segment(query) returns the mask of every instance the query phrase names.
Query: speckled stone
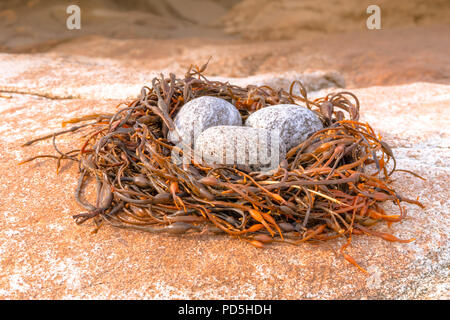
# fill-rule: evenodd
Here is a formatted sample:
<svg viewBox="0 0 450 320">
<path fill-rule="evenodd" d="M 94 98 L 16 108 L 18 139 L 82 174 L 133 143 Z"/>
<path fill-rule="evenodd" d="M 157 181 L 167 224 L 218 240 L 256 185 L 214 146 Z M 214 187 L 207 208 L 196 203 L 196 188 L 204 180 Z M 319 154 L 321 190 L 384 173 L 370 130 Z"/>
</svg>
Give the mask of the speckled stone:
<svg viewBox="0 0 450 320">
<path fill-rule="evenodd" d="M 203 131 L 210 127 L 222 125 L 231 125 L 238 126 L 242 125 L 242 119 L 239 112 L 235 106 L 223 99 L 207 96 L 196 98 L 186 103 L 181 109 L 175 117 L 174 122 L 180 136 L 179 136 L 173 131 L 169 132 L 168 136 L 168 140 L 175 144 L 181 141 L 180 138 L 185 141 L 192 141 Z"/>
<path fill-rule="evenodd" d="M 314 112 L 304 107 L 290 104 L 280 104 L 261 109 L 251 114 L 247 119 L 245 125 L 250 127 L 271 130 L 279 130 L 282 139 L 286 145 L 287 150 L 288 150 L 302 142 L 311 134 L 323 128 L 322 122 Z"/>
<path fill-rule="evenodd" d="M 209 164 L 228 165 L 236 165 L 262 171 L 275 169 L 284 158 L 285 160 L 286 148 L 278 133 L 278 132 L 258 128 L 254 128 L 242 126 L 215 126 L 207 129 L 201 133 L 195 142 L 195 149 L 198 162 Z"/>
</svg>

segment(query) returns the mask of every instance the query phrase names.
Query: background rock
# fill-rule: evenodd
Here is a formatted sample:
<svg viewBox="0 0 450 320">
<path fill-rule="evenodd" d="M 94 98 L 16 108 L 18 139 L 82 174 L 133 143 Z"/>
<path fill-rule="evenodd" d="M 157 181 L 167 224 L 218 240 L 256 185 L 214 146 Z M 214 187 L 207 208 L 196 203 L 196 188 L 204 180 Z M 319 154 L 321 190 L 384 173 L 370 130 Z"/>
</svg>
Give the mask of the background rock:
<svg viewBox="0 0 450 320">
<path fill-rule="evenodd" d="M 344 0 L 338 4 L 334 1 L 291 0 L 190 0 L 188 6 L 185 0 L 78 0 L 81 10 L 82 26 L 80 30 L 66 30 L 66 4 L 58 0 L 9 0 L 0 3 L 0 51 L 23 53 L 57 53 L 63 56 L 116 59 L 118 63 L 108 68 L 110 72 L 134 74 L 147 70 L 165 70 L 182 74 L 192 63 L 200 65 L 213 56 L 207 74 L 239 78 L 271 73 L 282 80 L 286 71 L 301 74 L 334 70 L 340 73 L 348 86 L 391 85 L 421 81 L 435 81 L 449 83 L 450 66 L 449 43 L 446 37 L 450 32 L 450 2 L 446 0 L 430 0 L 424 4 L 421 0 L 375 1 L 381 10 L 381 30 L 366 30 L 367 8 L 374 1 Z M 131 83 L 141 83 L 130 76 Z"/>
<path fill-rule="evenodd" d="M 84 98 L 99 99 L 125 99 L 138 96 L 141 88 L 145 85 L 151 85 L 151 80 L 158 75 L 158 71 L 144 71 L 140 68 L 124 65 L 119 61 L 111 59 L 78 56 L 70 57 L 56 53 L 40 54 L 0 54 L 0 68 L 3 72 L 0 82 L 0 90 L 4 91 L 37 95 L 52 99 Z M 251 84 L 262 85 L 267 85 L 288 90 L 293 80 L 300 80 L 308 90 L 317 90 L 332 87 L 340 87 L 344 85 L 341 75 L 334 71 L 325 72 L 319 71 L 302 74 L 288 71 L 276 74 L 264 74 L 246 78 L 228 78 L 208 76 L 210 80 L 228 81 L 233 84 L 244 86 Z M 172 69 L 160 69 L 159 71 L 166 74 L 173 72 L 182 77 L 188 66 L 184 69 L 179 65 Z"/>
<path fill-rule="evenodd" d="M 334 5 L 332 1 L 325 1 L 305 0 L 301 1 L 291 0 L 244 0 L 232 8 L 223 19 L 226 31 L 232 34 L 237 34 L 249 39 L 300 39 L 310 34 L 339 33 L 366 29 L 366 20 L 370 14 L 365 13 L 369 5 L 377 4 L 381 9 L 382 29 L 391 29 L 395 27 L 432 25 L 437 22 L 450 24 L 450 6 L 447 0 L 434 0 L 428 1 L 426 6 L 421 0 L 399 0 L 395 1 L 383 0 L 372 1 L 368 0 L 347 0 L 340 2 L 339 6 Z"/>
</svg>

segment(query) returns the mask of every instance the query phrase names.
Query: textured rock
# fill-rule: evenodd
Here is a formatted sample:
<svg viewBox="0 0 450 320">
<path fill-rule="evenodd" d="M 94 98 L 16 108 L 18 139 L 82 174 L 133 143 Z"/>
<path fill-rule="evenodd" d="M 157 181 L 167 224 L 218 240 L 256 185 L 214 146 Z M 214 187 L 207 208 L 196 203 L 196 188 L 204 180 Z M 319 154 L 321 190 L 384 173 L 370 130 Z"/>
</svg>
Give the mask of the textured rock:
<svg viewBox="0 0 450 320">
<path fill-rule="evenodd" d="M 221 81 L 228 81 L 233 84 L 245 87 L 248 85 L 269 86 L 276 89 L 282 89 L 289 91 L 291 84 L 295 81 L 300 81 L 307 91 L 308 92 L 329 88 L 344 88 L 346 84 L 344 77 L 340 72 L 333 70 L 328 71 L 318 71 L 303 73 L 292 71 L 260 74 L 242 78 L 211 77 L 211 79 Z"/>
<path fill-rule="evenodd" d="M 232 34 L 239 34 L 247 39 L 268 40 L 304 39 L 310 33 L 336 33 L 360 30 L 367 16 L 361 16 L 357 8 L 364 11 L 370 2 L 364 2 L 363 6 L 359 0 L 349 0 L 339 1 L 340 5 L 334 5 L 329 2 L 323 2 L 312 0 L 285 0 L 281 2 L 277 0 L 243 0 L 229 11 L 223 19 L 225 26 L 225 30 Z M 426 25 L 431 25 L 437 22 L 450 24 L 450 7 L 447 0 L 429 0 L 426 7 L 420 5 L 421 0 L 398 0 L 394 2 L 387 0 L 380 0 L 376 2 L 387 17 L 383 17 L 383 30 L 388 30 L 394 27 L 402 27 L 415 24 Z"/>
<path fill-rule="evenodd" d="M 450 192 L 448 186 L 450 171 L 450 140 L 449 129 L 450 85 L 423 83 L 350 89 L 361 101 L 362 122 L 368 121 L 391 146 L 398 162 L 398 168 L 412 170 L 427 178 L 425 182 L 401 171 L 393 175 L 395 189 L 408 198 L 420 197 L 426 209 L 407 204 L 408 216 L 402 223 L 376 225 L 376 230 L 388 232 L 405 239 L 413 237 L 418 239 L 409 244 L 393 243 L 369 236 L 355 236 L 347 252 L 369 272 L 366 276 L 343 259 L 338 250 L 346 241 L 342 238 L 315 245 L 306 244 L 297 246 L 274 244 L 260 250 L 229 236 L 179 236 L 157 235 L 103 226 L 97 233 L 92 233 L 93 224 L 76 225 L 71 216 L 82 211 L 72 196 L 77 184 L 78 167 L 65 160 L 60 175 L 55 173 L 55 161 L 44 159 L 18 167 L 18 162 L 34 154 L 55 154 L 50 140 L 25 148 L 19 146 L 32 137 L 41 136 L 60 129 L 62 120 L 94 113 L 114 112 L 119 101 L 104 98 L 134 96 L 138 94 L 143 83 L 148 83 L 153 75 L 166 70 L 144 69 L 126 71 L 99 59 L 92 64 L 90 72 L 86 61 L 82 65 L 77 58 L 68 56 L 63 60 L 43 61 L 42 55 L 1 55 L 0 64 L 10 65 L 0 69 L 0 211 L 0 299 L 450 299 L 449 265 L 450 261 Z M 449 64 L 420 53 L 428 58 L 415 62 L 409 59 L 403 66 L 414 68 L 423 63 L 442 70 L 444 76 Z M 83 144 L 75 137 L 61 136 L 56 139 L 62 152 Z M 392 65 L 375 55 L 383 75 L 379 82 L 392 81 Z M 59 99 L 51 93 L 78 95 L 84 99 Z M 14 91 L 41 93 L 41 96 L 1 92 L 6 87 Z M 360 60 L 364 68 L 356 69 L 361 75 L 370 76 L 366 60 Z M 228 52 L 220 61 L 226 66 L 237 56 Z M 86 192 L 86 199 L 91 202 L 95 197 L 95 188 Z M 354 47 L 353 51 L 346 46 L 343 51 L 353 52 L 351 67 L 355 64 L 354 50 L 368 47 Z M 387 203 L 384 209 L 395 214 L 395 207 Z M 426 69 L 421 69 L 414 75 L 427 76 Z M 400 68 L 393 71 L 405 70 L 405 77 L 410 77 L 409 69 Z M 339 50 L 331 51 L 327 43 L 326 50 L 336 55 Z M 304 51 L 299 52 L 297 57 L 305 57 Z M 222 46 L 216 50 L 222 53 L 226 48 Z M 31 67 L 18 73 L 23 66 Z M 409 34 L 408 45 L 413 46 Z M 388 41 L 389 48 L 396 43 Z M 448 52 L 443 49 L 432 52 Z"/>
<path fill-rule="evenodd" d="M 199 160 L 202 159 L 204 163 L 211 164 L 234 165 L 249 166 L 255 169 L 264 170 L 275 169 L 281 161 L 285 158 L 286 148 L 283 142 L 280 138 L 278 132 L 257 128 L 234 126 L 215 126 L 203 131 L 198 137 L 195 142 L 195 150 Z"/>
<path fill-rule="evenodd" d="M 0 69 L 2 73 L 0 80 L 0 90 L 5 91 L 38 95 L 53 99 L 77 98 L 98 99 L 126 99 L 138 96 L 143 85 L 151 85 L 151 80 L 161 72 L 165 74 L 172 72 L 182 76 L 185 71 L 186 66 L 169 64 L 167 68 L 161 68 L 157 71 L 144 71 L 141 64 L 148 63 L 149 58 L 147 54 L 142 60 L 126 59 L 126 64 L 124 61 L 79 55 L 67 59 L 66 54 L 50 53 L 36 55 L 22 54 L 6 54 L 0 53 Z M 332 87 L 340 87 L 345 84 L 340 79 L 341 75 L 333 71 L 319 71 L 307 73 L 293 72 L 282 72 L 261 74 L 250 77 L 234 78 L 207 76 L 211 80 L 227 81 L 240 86 L 246 86 L 250 84 L 267 85 L 288 90 L 293 80 L 300 80 L 307 89 L 312 91 Z M 98 54 L 98 47 L 108 48 L 113 40 L 109 39 L 95 38 L 90 40 L 92 46 L 84 50 Z M 162 48 L 164 44 L 154 41 L 144 45 L 149 47 L 145 52 L 149 52 L 152 47 Z M 149 60 L 161 64 L 168 63 L 158 60 L 157 56 Z M 86 42 L 82 42 L 67 50 L 70 52 Z M 165 56 L 173 51 L 166 48 L 166 52 L 160 53 Z M 195 61 L 202 61 L 208 58 L 198 57 Z M 116 48 L 117 51 L 126 52 L 123 48 Z M 137 66 L 132 65 L 133 60 Z M 225 67 L 221 72 L 227 71 Z M 211 64 L 211 69 L 216 65 Z"/>
<path fill-rule="evenodd" d="M 168 138 L 172 143 L 176 143 L 180 142 L 180 138 L 185 141 L 193 141 L 203 131 L 208 128 L 213 126 L 228 125 L 242 125 L 242 120 L 239 112 L 235 106 L 225 100 L 219 98 L 207 96 L 203 96 L 192 100 L 183 105 L 183 106 L 176 116 L 174 121 L 178 134 L 174 131 L 169 132 Z"/>
<path fill-rule="evenodd" d="M 311 134 L 323 128 L 322 123 L 317 115 L 312 111 L 304 107 L 296 105 L 280 104 L 261 109 L 251 114 L 247 119 L 245 125 L 255 128 L 261 128 L 269 130 L 278 130 L 288 150 L 302 142 Z"/>
</svg>

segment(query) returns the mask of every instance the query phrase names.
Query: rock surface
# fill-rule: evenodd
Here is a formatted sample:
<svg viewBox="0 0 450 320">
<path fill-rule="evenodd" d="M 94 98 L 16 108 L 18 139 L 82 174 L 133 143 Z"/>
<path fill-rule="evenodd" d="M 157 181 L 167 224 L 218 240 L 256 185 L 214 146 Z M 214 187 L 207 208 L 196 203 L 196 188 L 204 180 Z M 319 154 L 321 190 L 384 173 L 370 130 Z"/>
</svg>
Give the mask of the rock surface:
<svg viewBox="0 0 450 320">
<path fill-rule="evenodd" d="M 182 107 L 175 117 L 174 122 L 176 130 L 168 132 L 168 140 L 175 144 L 179 143 L 182 140 L 188 143 L 188 141 L 192 144 L 195 140 L 202 132 L 210 127 L 223 125 L 236 126 L 242 125 L 242 119 L 239 112 L 235 106 L 225 100 L 219 98 L 208 96 L 203 96 L 189 101 L 185 104 Z"/>
<path fill-rule="evenodd" d="M 279 132 L 256 128 L 236 126 L 216 126 L 209 128 L 201 133 L 195 141 L 195 151 L 200 161 L 207 164 L 228 165 L 235 165 L 253 168 L 255 170 L 268 171 L 277 168 L 280 162 L 285 159 L 286 147 L 280 136 Z"/>
<path fill-rule="evenodd" d="M 300 39 L 309 34 L 336 33 L 354 30 L 361 30 L 366 27 L 366 19 L 370 16 L 366 13 L 367 7 L 375 2 L 357 0 L 345 0 L 336 5 L 331 2 L 320 2 L 313 0 L 282 0 L 243 0 L 231 9 L 223 19 L 226 31 L 232 34 L 237 34 L 248 39 Z M 437 22 L 450 24 L 450 6 L 447 0 L 431 0 L 427 2 L 427 6 L 421 6 L 421 0 L 398 0 L 394 2 L 387 0 L 379 0 L 375 3 L 382 9 L 382 29 L 384 30 L 396 27 L 416 25 L 422 26 L 435 24 Z"/>
<path fill-rule="evenodd" d="M 285 104 L 280 104 L 267 107 L 259 110 L 251 114 L 246 121 L 244 125 L 255 128 L 260 128 L 268 130 L 275 130 L 280 133 L 280 136 L 284 142 L 287 150 L 288 150 L 304 141 L 313 133 L 323 128 L 322 122 L 314 112 L 302 106 Z"/>
<path fill-rule="evenodd" d="M 132 97 L 137 97 L 143 85 L 151 83 L 153 77 L 158 76 L 159 72 L 166 74 L 173 71 L 181 75 L 187 70 L 178 65 L 168 68 L 162 68 L 157 71 L 143 71 L 141 67 L 132 67 L 117 60 L 88 57 L 78 55 L 68 59 L 65 55 L 53 53 L 35 55 L 23 54 L 19 55 L 5 54 L 0 53 L 0 69 L 3 73 L 0 79 L 0 90 L 9 92 L 26 93 L 41 96 L 52 99 L 93 98 L 100 99 L 126 99 Z M 209 80 L 228 81 L 233 84 L 245 87 L 250 84 L 271 86 L 277 89 L 281 88 L 288 90 L 293 80 L 300 80 L 309 91 L 314 91 L 322 89 L 340 87 L 344 86 L 343 76 L 335 71 L 317 71 L 304 73 L 287 71 L 275 74 L 267 73 L 250 77 L 228 78 L 208 76 Z"/>
<path fill-rule="evenodd" d="M 0 54 L 0 299 L 61 299 L 80 298 L 103 299 L 444 299 L 450 299 L 449 267 L 450 193 L 448 187 L 450 155 L 450 109 L 449 0 L 435 0 L 418 5 L 421 0 L 381 1 L 383 31 L 365 29 L 367 1 L 351 0 L 330 6 L 329 2 L 285 0 L 242 0 L 243 5 L 230 10 L 223 19 L 228 36 L 215 23 L 237 0 L 186 1 L 182 0 L 120 1 L 82 1 L 82 30 L 70 31 L 65 29 L 66 7 L 58 0 L 0 1 L 0 49 L 23 54 Z M 67 162 L 59 176 L 55 172 L 55 162 L 42 160 L 18 167 L 18 162 L 34 154 L 53 153 L 50 140 L 25 149 L 19 146 L 28 139 L 58 130 L 62 120 L 96 112 L 114 112 L 121 99 L 135 99 L 144 85 L 161 72 L 182 75 L 191 64 L 202 64 L 212 56 L 206 76 L 229 77 L 230 82 L 240 85 L 260 83 L 288 89 L 292 80 L 300 79 L 309 90 L 341 86 L 342 78 L 362 102 L 362 121 L 368 121 L 394 149 L 399 168 L 412 170 L 428 178 L 425 182 L 400 171 L 394 174 L 394 187 L 410 198 L 420 197 L 426 209 L 406 205 L 409 217 L 399 224 L 377 226 L 378 230 L 391 232 L 402 238 L 416 237 L 417 241 L 407 244 L 392 243 L 366 236 L 355 237 L 348 251 L 370 274 L 364 275 L 343 260 L 338 251 L 344 241 L 339 239 L 318 245 L 289 246 L 278 244 L 259 250 L 241 241 L 224 236 L 178 237 L 148 234 L 104 227 L 94 234 L 91 224 L 76 226 L 70 215 L 81 212 L 73 197 L 77 174 L 77 167 Z M 68 151 L 81 141 L 74 138 L 60 137 L 56 140 L 61 149 Z M 328 90 L 315 94 L 308 92 L 311 98 L 325 95 Z M 91 200 L 96 190 L 90 190 L 85 196 Z M 205 16 L 199 8 L 205 8 L 213 14 Z M 265 41 L 248 41 L 251 37 Z"/>
<path fill-rule="evenodd" d="M 65 161 L 62 173 L 56 174 L 54 160 L 41 160 L 18 167 L 18 162 L 34 154 L 54 153 L 50 140 L 25 148 L 20 147 L 25 141 L 60 129 L 62 120 L 98 112 L 114 112 L 120 100 L 106 98 L 138 95 L 142 84 L 148 84 L 152 74 L 165 70 L 148 71 L 145 78 L 133 78 L 144 74 L 116 68 L 119 63 L 101 59 L 93 60 L 89 70 L 89 61 L 66 57 L 43 63 L 43 55 L 0 55 L 0 63 L 10 65 L 0 73 L 0 90 L 7 87 L 9 92 L 0 92 L 0 299 L 249 299 L 449 299 L 450 227 L 450 193 L 448 186 L 450 155 L 450 85 L 423 82 L 391 86 L 377 86 L 351 90 L 361 101 L 362 121 L 368 121 L 392 147 L 400 168 L 414 171 L 428 179 L 424 181 L 402 172 L 395 172 L 393 186 L 409 198 L 421 197 L 425 210 L 406 203 L 408 218 L 390 228 L 385 224 L 377 225 L 378 230 L 391 232 L 401 238 L 418 238 L 415 242 L 407 244 L 393 243 L 367 236 L 355 236 L 347 253 L 369 271 L 368 275 L 359 272 L 341 257 L 338 250 L 346 241 L 338 239 L 321 244 L 292 246 L 275 244 L 261 250 L 235 238 L 205 235 L 199 237 L 186 235 L 178 237 L 114 229 L 105 225 L 95 234 L 91 224 L 77 226 L 70 216 L 83 210 L 75 202 L 73 194 L 77 181 L 77 167 Z M 67 151 L 82 143 L 77 137 L 61 137 L 56 140 L 61 150 Z M 431 59 L 429 65 L 445 71 L 448 66 Z M 85 196 L 92 200 L 96 190 L 88 190 Z M 396 209 L 386 204 L 387 211 Z M 61 96 L 51 94 L 60 90 Z"/>
<path fill-rule="evenodd" d="M 267 73 L 241 78 L 219 77 L 213 77 L 214 80 L 223 81 L 229 81 L 230 83 L 244 87 L 248 85 L 268 86 L 279 89 L 280 88 L 289 91 L 291 84 L 295 81 L 300 81 L 305 88 L 307 92 L 316 91 L 327 88 L 342 88 L 346 87 L 345 77 L 341 73 L 334 70 L 335 71 L 316 71 L 305 73 L 290 71 L 278 73 Z"/>
<path fill-rule="evenodd" d="M 82 29 L 69 31 L 65 26 L 68 15 L 66 11 L 67 5 L 58 0 L 15 0 L 0 2 L 0 51 L 27 53 L 59 53 L 65 56 L 117 59 L 124 69 L 120 74 L 145 70 L 164 70 L 183 73 L 192 63 L 201 65 L 213 56 L 207 74 L 231 77 L 245 77 L 271 73 L 280 79 L 287 70 L 302 74 L 322 70 L 337 70 L 345 79 L 347 84 L 356 86 L 391 85 L 421 81 L 449 82 L 450 63 L 448 35 L 450 31 L 450 2 L 446 0 L 429 0 L 425 6 L 422 0 L 377 0 L 382 12 L 382 30 L 367 30 L 366 23 L 368 16 L 366 9 L 373 2 L 356 0 L 344 0 L 330 3 L 311 0 L 189 0 L 138 0 L 128 1 L 106 0 L 78 0 L 82 13 Z M 121 88 L 135 81 L 131 75 L 128 82 L 120 83 Z M 78 74 L 68 75 L 65 81 Z"/>
</svg>

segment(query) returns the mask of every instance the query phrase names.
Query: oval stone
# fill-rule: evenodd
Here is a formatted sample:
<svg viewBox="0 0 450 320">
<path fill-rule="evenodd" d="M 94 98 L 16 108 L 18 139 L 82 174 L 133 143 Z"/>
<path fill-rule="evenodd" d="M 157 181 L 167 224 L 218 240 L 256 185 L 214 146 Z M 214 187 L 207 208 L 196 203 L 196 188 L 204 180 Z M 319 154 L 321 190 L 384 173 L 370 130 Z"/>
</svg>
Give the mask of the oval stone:
<svg viewBox="0 0 450 320">
<path fill-rule="evenodd" d="M 248 168 L 254 171 L 266 171 L 274 169 L 278 167 L 279 163 L 285 159 L 286 148 L 284 143 L 277 132 L 258 128 L 254 128 L 242 126 L 215 126 L 207 129 L 201 133 L 195 142 L 195 157 L 198 162 L 211 165 L 236 165 L 241 168 Z"/>
<path fill-rule="evenodd" d="M 245 125 L 250 127 L 271 130 L 279 130 L 281 138 L 284 142 L 288 152 L 292 147 L 296 146 L 307 139 L 309 135 L 323 128 L 322 122 L 314 112 L 304 107 L 291 104 L 280 104 L 263 108 L 251 114 L 247 119 Z"/>
<path fill-rule="evenodd" d="M 242 119 L 240 114 L 235 106 L 223 99 L 209 96 L 201 96 L 203 97 L 196 98 L 184 104 L 174 119 L 174 123 L 179 135 L 174 131 L 170 131 L 168 135 L 168 140 L 173 143 L 176 144 L 182 140 L 187 143 L 194 142 L 196 137 L 207 128 L 222 125 L 233 125 L 238 126 L 242 125 Z"/>
</svg>

